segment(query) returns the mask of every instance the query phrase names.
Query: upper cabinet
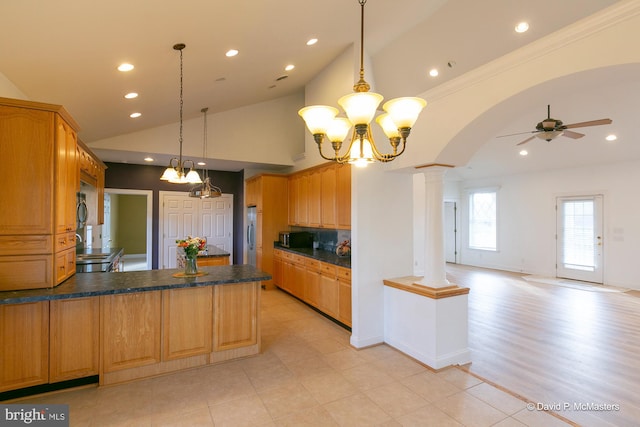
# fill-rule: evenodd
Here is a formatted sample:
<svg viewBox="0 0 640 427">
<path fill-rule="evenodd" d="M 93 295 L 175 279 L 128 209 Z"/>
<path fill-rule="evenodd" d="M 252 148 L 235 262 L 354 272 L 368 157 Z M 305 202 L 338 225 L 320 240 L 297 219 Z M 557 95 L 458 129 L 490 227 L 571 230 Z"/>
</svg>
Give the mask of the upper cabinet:
<svg viewBox="0 0 640 427">
<path fill-rule="evenodd" d="M 351 167 L 347 164 L 343 165 L 332 163 L 305 170 L 294 174 L 289 177 L 289 225 L 318 228 L 339 229 L 351 229 Z"/>
<path fill-rule="evenodd" d="M 78 166 L 78 180 L 88 184 L 92 186 L 96 189 L 97 205 L 96 209 L 97 213 L 97 224 L 104 224 L 104 190 L 106 165 L 94 155 L 91 151 L 82 141 L 78 140 L 77 146 Z"/>
</svg>

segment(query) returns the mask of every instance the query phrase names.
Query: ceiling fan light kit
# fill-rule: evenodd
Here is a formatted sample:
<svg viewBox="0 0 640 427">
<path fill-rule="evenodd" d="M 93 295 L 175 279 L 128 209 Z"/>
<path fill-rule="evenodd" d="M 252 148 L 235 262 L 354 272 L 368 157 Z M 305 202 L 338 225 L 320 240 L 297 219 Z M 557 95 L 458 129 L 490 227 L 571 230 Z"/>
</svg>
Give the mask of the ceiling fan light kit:
<svg viewBox="0 0 640 427">
<path fill-rule="evenodd" d="M 549 142 L 560 136 L 562 136 L 573 139 L 583 138 L 584 134 L 568 130 L 568 129 L 593 126 L 605 125 L 613 123 L 611 119 L 601 119 L 564 125 L 562 121 L 550 117 L 550 105 L 548 105 L 548 117 L 543 120 L 536 125 L 536 130 L 528 132 L 524 132 L 498 136 L 503 137 L 533 133 L 534 135 L 515 145 L 518 146 L 523 145 L 537 137 L 538 138 Z"/>
<path fill-rule="evenodd" d="M 337 116 L 339 112 L 336 108 L 322 105 L 310 106 L 301 109 L 298 113 L 304 120 L 316 143 L 320 154 L 323 159 L 340 163 L 350 163 L 360 167 L 375 162 L 388 162 L 393 160 L 404 152 L 410 131 L 426 103 L 424 99 L 412 97 L 396 98 L 385 103 L 382 108 L 387 112 L 375 120 L 382 128 L 392 148 L 392 153 L 381 153 L 377 147 L 372 135 L 370 125 L 383 98 L 380 94 L 369 92 L 370 86 L 364 79 L 364 6 L 367 0 L 357 0 L 361 7 L 361 25 L 360 66 L 359 81 L 353 86 L 354 93 L 342 97 L 337 101 L 347 115 L 347 119 Z M 334 153 L 330 157 L 324 154 L 321 147 L 326 137 L 331 143 Z M 341 147 L 352 126 L 354 128 L 346 154 L 340 154 Z"/>
</svg>

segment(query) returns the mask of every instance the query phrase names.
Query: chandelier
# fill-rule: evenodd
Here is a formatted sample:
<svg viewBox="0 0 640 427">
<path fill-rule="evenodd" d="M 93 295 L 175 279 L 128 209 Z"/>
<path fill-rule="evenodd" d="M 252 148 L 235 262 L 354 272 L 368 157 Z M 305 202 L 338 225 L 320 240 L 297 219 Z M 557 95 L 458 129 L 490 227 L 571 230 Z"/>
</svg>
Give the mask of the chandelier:
<svg viewBox="0 0 640 427">
<path fill-rule="evenodd" d="M 392 153 L 381 153 L 376 145 L 371 132 L 370 124 L 384 96 L 369 91 L 371 86 L 364 80 L 364 7 L 367 0 L 358 0 L 361 7 L 361 24 L 360 65 L 359 79 L 353 87 L 354 93 L 341 97 L 338 101 L 348 118 L 336 117 L 339 112 L 335 107 L 320 105 L 302 108 L 298 113 L 304 120 L 308 129 L 312 133 L 322 158 L 339 163 L 351 163 L 361 167 L 374 162 L 390 162 L 403 153 L 406 146 L 406 141 L 418 116 L 427 103 L 424 99 L 413 97 L 403 97 L 390 100 L 383 105 L 384 113 L 377 117 L 376 121 L 381 127 L 388 138 L 392 149 Z M 330 141 L 334 152 L 332 156 L 326 156 L 322 150 L 322 144 L 326 136 Z M 348 149 L 344 154 L 340 154 L 341 147 L 352 125 L 354 129 Z"/>
<path fill-rule="evenodd" d="M 187 46 L 183 42 L 173 46 L 173 49 L 180 51 L 180 97 L 179 130 L 179 158 L 172 158 L 160 179 L 172 183 L 186 184 L 187 183 L 193 184 L 202 183 L 200 176 L 194 169 L 195 165 L 192 160 L 182 160 L 183 136 L 183 54 L 182 50 Z M 190 164 L 189 171 L 185 172 L 188 164 Z"/>
<path fill-rule="evenodd" d="M 212 198 L 219 197 L 223 194 L 220 188 L 212 185 L 208 176 L 208 172 L 206 167 L 203 167 L 203 171 L 204 181 L 202 185 L 198 185 L 192 188 L 189 193 L 189 197 L 194 197 L 203 199 L 206 198 Z M 201 108 L 203 115 L 203 166 L 205 161 L 207 152 L 207 114 L 208 108 Z"/>
</svg>

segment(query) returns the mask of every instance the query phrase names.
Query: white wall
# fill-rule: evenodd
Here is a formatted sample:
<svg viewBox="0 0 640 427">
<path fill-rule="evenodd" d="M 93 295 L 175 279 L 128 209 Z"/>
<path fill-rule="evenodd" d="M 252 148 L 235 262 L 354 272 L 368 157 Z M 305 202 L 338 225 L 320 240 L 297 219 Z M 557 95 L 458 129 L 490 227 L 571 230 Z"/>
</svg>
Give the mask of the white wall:
<svg viewBox="0 0 640 427">
<path fill-rule="evenodd" d="M 412 175 L 388 172 L 383 164 L 373 164 L 363 168 L 352 168 L 352 239 L 353 243 L 351 263 L 352 267 L 352 289 L 353 311 L 351 344 L 358 348 L 384 342 L 384 290 L 383 279 L 411 275 L 413 257 L 411 244 L 413 231 L 412 222 Z"/>
<path fill-rule="evenodd" d="M 26 100 L 30 99 L 16 86 L 2 73 L 0 72 L 0 97 L 19 99 Z"/>
<path fill-rule="evenodd" d="M 461 263 L 476 266 L 555 277 L 556 247 L 556 222 L 555 201 L 558 196 L 604 194 L 603 272 L 605 284 L 636 289 L 640 289 L 640 277 L 636 268 L 638 250 L 637 243 L 640 239 L 640 222 L 637 214 L 640 210 L 640 200 L 637 196 L 640 179 L 640 160 L 623 163 L 498 177 L 460 183 L 461 197 L 461 220 L 460 229 L 462 234 Z M 498 252 L 472 250 L 468 248 L 468 202 L 465 196 L 465 189 L 498 185 Z"/>
<path fill-rule="evenodd" d="M 303 148 L 304 124 L 302 120 L 296 121 L 297 110 L 303 106 L 304 96 L 301 92 L 296 94 L 215 114 L 208 113 L 208 144 L 207 151 L 208 157 L 219 159 L 282 165 L 293 165 L 293 159 Z M 94 149 L 108 149 L 143 152 L 157 152 L 175 155 L 177 145 L 178 123 L 154 128 L 92 142 L 87 145 Z M 200 157 L 203 151 L 202 140 L 203 118 L 198 118 L 183 121 L 183 154 L 188 157 Z"/>
</svg>

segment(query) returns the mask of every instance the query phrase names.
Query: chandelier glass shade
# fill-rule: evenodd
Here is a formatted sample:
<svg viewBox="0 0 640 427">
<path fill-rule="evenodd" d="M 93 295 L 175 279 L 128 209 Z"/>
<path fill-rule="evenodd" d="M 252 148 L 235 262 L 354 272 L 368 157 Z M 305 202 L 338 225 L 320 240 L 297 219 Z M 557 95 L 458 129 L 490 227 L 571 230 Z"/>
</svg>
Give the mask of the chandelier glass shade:
<svg viewBox="0 0 640 427">
<path fill-rule="evenodd" d="M 195 184 L 203 182 L 198 173 L 194 169 L 196 164 L 191 160 L 183 160 L 182 156 L 183 140 L 183 53 L 182 51 L 187 45 L 180 43 L 173 46 L 173 50 L 180 50 L 180 102 L 179 125 L 179 157 L 175 157 L 171 159 L 168 166 L 165 170 L 160 179 L 171 183 L 186 184 Z M 187 173 L 187 168 L 189 169 Z"/>
<path fill-rule="evenodd" d="M 427 103 L 424 99 L 413 97 L 403 97 L 390 100 L 383 105 L 383 109 L 386 113 L 379 116 L 376 120 L 389 140 L 392 152 L 388 153 L 380 152 L 372 136 L 370 125 L 383 98 L 380 94 L 369 92 L 370 86 L 364 79 L 364 6 L 367 0 L 358 0 L 361 9 L 360 79 L 353 87 L 354 93 L 342 97 L 337 101 L 346 114 L 347 118 L 337 117 L 340 111 L 334 107 L 323 105 L 309 106 L 301 109 L 298 113 L 304 120 L 317 145 L 322 158 L 340 163 L 351 163 L 362 167 L 373 162 L 388 162 L 393 160 L 404 152 L 408 136 L 420 113 Z M 323 153 L 322 146 L 325 138 L 331 142 L 333 153 L 328 156 Z M 352 126 L 353 130 L 346 153 L 340 153 L 343 144 Z"/>
</svg>

